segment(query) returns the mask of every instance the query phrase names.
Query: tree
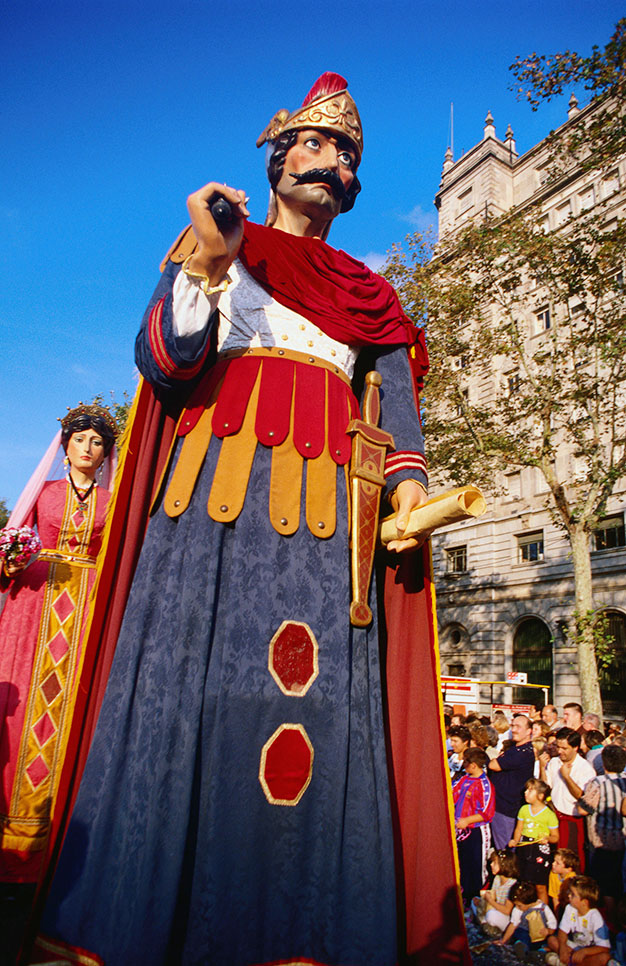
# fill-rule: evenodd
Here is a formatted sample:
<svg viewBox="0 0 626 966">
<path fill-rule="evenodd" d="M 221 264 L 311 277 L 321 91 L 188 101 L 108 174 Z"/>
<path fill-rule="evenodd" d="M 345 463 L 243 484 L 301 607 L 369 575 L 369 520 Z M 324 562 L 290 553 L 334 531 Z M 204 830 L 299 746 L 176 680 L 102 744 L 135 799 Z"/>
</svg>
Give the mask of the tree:
<svg viewBox="0 0 626 966">
<path fill-rule="evenodd" d="M 594 610 L 589 536 L 599 523 L 617 481 L 626 473 L 626 311 L 622 274 L 626 229 L 623 219 L 606 226 L 602 206 L 567 222 L 559 230 L 545 233 L 541 208 L 513 209 L 498 219 L 488 217 L 438 241 L 418 233 L 407 238 L 407 250 L 395 245 L 385 270 L 409 315 L 426 323 L 432 370 L 426 385 L 425 406 L 431 468 L 454 483 L 473 480 L 494 491 L 503 486 L 503 472 L 534 466 L 546 482 L 553 519 L 565 530 L 571 546 L 575 592 L 575 628 L 583 705 L 589 709 L 602 711 L 594 648 L 605 627 Z M 535 57 L 516 62 L 517 75 L 531 80 L 537 99 L 560 93 L 558 77 L 589 78 L 597 98 L 579 124 L 566 124 L 566 148 L 559 144 L 559 131 L 552 137 L 553 176 L 556 180 L 580 161 L 614 165 L 624 142 L 613 135 L 623 122 L 625 89 L 612 68 L 617 57 L 624 61 L 625 20 L 602 56 L 597 50 L 587 59 L 568 53 L 549 60 Z M 615 119 L 611 138 L 598 147 L 594 111 L 598 110 L 607 130 L 606 111 Z M 470 378 L 475 389 L 471 401 L 466 391 Z M 545 302 L 548 314 L 535 312 Z"/>
<path fill-rule="evenodd" d="M 557 176 L 574 163 L 584 170 L 605 169 L 626 153 L 626 112 L 624 108 L 626 97 L 626 18 L 622 18 L 616 25 L 614 33 L 603 50 L 595 46 L 587 58 L 569 50 L 549 56 L 534 53 L 524 58 L 518 56 L 510 68 L 518 83 L 511 86 L 518 96 L 527 98 L 533 110 L 537 110 L 543 102 L 562 95 L 566 87 L 580 86 L 592 96 L 596 108 L 591 117 L 582 117 L 562 136 L 551 135 L 553 154 L 553 176 Z"/>
<path fill-rule="evenodd" d="M 10 514 L 4 499 L 0 499 L 0 528 L 5 527 L 8 521 Z"/>
<path fill-rule="evenodd" d="M 126 392 L 123 393 L 123 401 L 118 403 L 112 390 L 110 393 L 111 401 L 107 406 L 104 401 L 104 396 L 99 393 L 93 399 L 93 404 L 104 406 L 110 410 L 117 423 L 118 429 L 118 435 L 117 439 L 118 447 L 126 426 L 132 405 L 132 401 Z"/>
</svg>

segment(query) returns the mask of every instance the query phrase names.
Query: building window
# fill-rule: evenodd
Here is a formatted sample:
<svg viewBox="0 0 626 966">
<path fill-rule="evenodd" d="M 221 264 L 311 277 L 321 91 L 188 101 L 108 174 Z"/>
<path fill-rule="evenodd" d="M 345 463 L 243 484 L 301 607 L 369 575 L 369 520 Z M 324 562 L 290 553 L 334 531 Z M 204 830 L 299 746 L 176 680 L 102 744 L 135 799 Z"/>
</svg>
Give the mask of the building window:
<svg viewBox="0 0 626 966">
<path fill-rule="evenodd" d="M 466 668 L 464 664 L 460 663 L 449 663 L 448 666 L 448 676 L 453 677 L 466 677 Z"/>
<path fill-rule="evenodd" d="M 469 393 L 468 389 L 463 389 L 460 394 L 462 398 L 457 402 L 456 409 L 456 416 L 461 417 L 465 410 L 468 403 L 469 397 Z"/>
<path fill-rule="evenodd" d="M 509 497 L 513 499 L 519 499 L 521 496 L 521 473 L 519 472 L 507 475 L 506 480 L 506 484 Z"/>
<path fill-rule="evenodd" d="M 602 197 L 605 199 L 613 195 L 619 191 L 619 178 L 618 171 L 616 170 L 611 173 L 602 181 L 601 188 Z"/>
<path fill-rule="evenodd" d="M 535 312 L 535 334 L 549 330 L 551 327 L 551 315 L 549 306 L 544 306 Z"/>
<path fill-rule="evenodd" d="M 550 630 L 543 620 L 536 617 L 526 617 L 520 622 L 515 631 L 513 642 L 513 670 L 527 673 L 529 683 L 551 688 L 553 681 L 553 648 Z M 533 703 L 543 698 L 542 692 L 520 686 L 514 689 L 513 696 L 515 702 Z"/>
<path fill-rule="evenodd" d="M 534 495 L 541 495 L 550 492 L 550 487 L 544 475 L 539 468 L 535 467 L 533 469 Z"/>
<path fill-rule="evenodd" d="M 467 548 L 465 545 L 449 548 L 445 549 L 446 567 L 446 573 L 462 573 L 467 571 Z"/>
<path fill-rule="evenodd" d="M 622 547 L 626 546 L 626 537 L 623 513 L 602 519 L 592 534 L 592 545 L 594 550 L 598 551 Z"/>
<path fill-rule="evenodd" d="M 543 561 L 544 557 L 544 548 L 543 531 L 539 531 L 517 536 L 518 554 L 518 563 L 530 563 Z"/>
<path fill-rule="evenodd" d="M 470 209 L 473 204 L 472 189 L 471 187 L 458 196 L 458 207 L 459 215 L 464 213 Z"/>
<path fill-rule="evenodd" d="M 510 374 L 507 378 L 508 393 L 510 396 L 515 394 L 519 390 L 520 384 L 520 377 L 518 372 Z"/>
<path fill-rule="evenodd" d="M 558 227 L 566 223 L 569 219 L 572 212 L 571 205 L 571 201 L 568 200 L 565 204 L 560 205 L 556 210 L 556 226 Z"/>
<path fill-rule="evenodd" d="M 602 612 L 609 622 L 607 627 L 613 659 L 609 665 L 601 669 L 599 673 L 599 680 L 604 714 L 618 716 L 623 718 L 626 711 L 626 617 L 622 612 L 612 609 L 608 609 Z"/>
<path fill-rule="evenodd" d="M 587 210 L 595 205 L 595 197 L 594 186 L 591 185 L 581 191 L 579 195 L 581 211 Z"/>
<path fill-rule="evenodd" d="M 549 162 L 545 162 L 543 166 L 538 167 L 536 170 L 538 181 L 539 188 L 546 184 L 549 180 L 550 176 L 549 166 Z"/>
</svg>

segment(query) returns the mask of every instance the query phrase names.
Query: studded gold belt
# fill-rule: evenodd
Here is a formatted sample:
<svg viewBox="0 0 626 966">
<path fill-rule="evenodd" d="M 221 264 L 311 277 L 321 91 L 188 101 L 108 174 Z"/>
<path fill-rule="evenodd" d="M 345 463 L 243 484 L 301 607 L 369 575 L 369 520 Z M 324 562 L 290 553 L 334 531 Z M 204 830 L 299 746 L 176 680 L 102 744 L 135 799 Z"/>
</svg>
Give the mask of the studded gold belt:
<svg viewBox="0 0 626 966">
<path fill-rule="evenodd" d="M 183 513 L 188 506 L 213 434 L 223 440 L 208 499 L 208 515 L 216 521 L 231 523 L 241 514 L 257 444 L 272 448 L 269 494 L 269 516 L 275 531 L 288 536 L 300 526 L 301 488 L 306 467 L 305 516 L 309 531 L 321 539 L 332 536 L 336 528 L 336 483 L 338 466 L 347 471 L 352 442 L 346 431 L 349 421 L 358 415 L 358 406 L 346 374 L 333 363 L 296 351 L 271 347 L 233 350 L 222 354 L 206 386 L 205 399 L 196 391 L 188 408 L 182 414 L 177 432 L 184 438 L 164 499 L 164 510 L 172 519 Z"/>
</svg>

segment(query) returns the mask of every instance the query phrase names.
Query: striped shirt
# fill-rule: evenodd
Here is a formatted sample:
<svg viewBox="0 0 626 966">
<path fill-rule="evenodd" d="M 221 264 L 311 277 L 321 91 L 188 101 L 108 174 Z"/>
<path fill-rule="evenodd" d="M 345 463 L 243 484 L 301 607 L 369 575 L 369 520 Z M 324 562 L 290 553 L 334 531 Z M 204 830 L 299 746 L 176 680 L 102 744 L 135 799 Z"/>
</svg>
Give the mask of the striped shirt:
<svg viewBox="0 0 626 966">
<path fill-rule="evenodd" d="M 589 841 L 593 847 L 616 851 L 625 849 L 625 828 L 621 810 L 622 802 L 626 794 L 626 777 L 606 774 L 594 778 L 586 784 L 580 803 L 588 809 L 587 825 Z"/>
</svg>

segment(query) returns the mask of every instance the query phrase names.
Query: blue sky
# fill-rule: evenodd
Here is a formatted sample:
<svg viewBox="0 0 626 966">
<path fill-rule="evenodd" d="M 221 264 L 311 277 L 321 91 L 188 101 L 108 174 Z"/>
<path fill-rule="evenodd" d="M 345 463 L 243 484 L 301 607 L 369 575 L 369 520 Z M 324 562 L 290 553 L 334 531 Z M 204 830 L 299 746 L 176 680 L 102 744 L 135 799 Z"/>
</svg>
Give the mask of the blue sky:
<svg viewBox="0 0 626 966">
<path fill-rule="evenodd" d="M 25 0 L 5 11 L 0 39 L 2 132 L 0 216 L 3 256 L 0 262 L 0 316 L 3 332 L 0 403 L 0 496 L 12 506 L 51 438 L 66 407 L 99 394 L 134 392 L 133 342 L 143 310 L 158 278 L 158 263 L 187 219 L 185 196 L 211 179 L 246 189 L 253 220 L 264 220 L 268 191 L 261 152 L 254 142 L 278 107 L 296 108 L 320 72 L 333 69 L 347 77 L 364 126 L 364 156 L 359 175 L 364 188 L 354 209 L 334 225 L 328 242 L 376 265 L 407 232 L 436 222 L 433 201 L 450 132 L 450 102 L 454 102 L 455 158 L 480 140 L 487 109 L 492 111 L 500 138 L 511 122 L 520 154 L 566 118 L 566 98 L 534 113 L 508 89 L 513 78 L 508 69 L 516 55 L 604 45 L 624 7 L 615 0 L 529 0 L 525 3 L 344 0 L 216 3 L 212 0 L 181 0 L 177 3 Z"/>
</svg>

